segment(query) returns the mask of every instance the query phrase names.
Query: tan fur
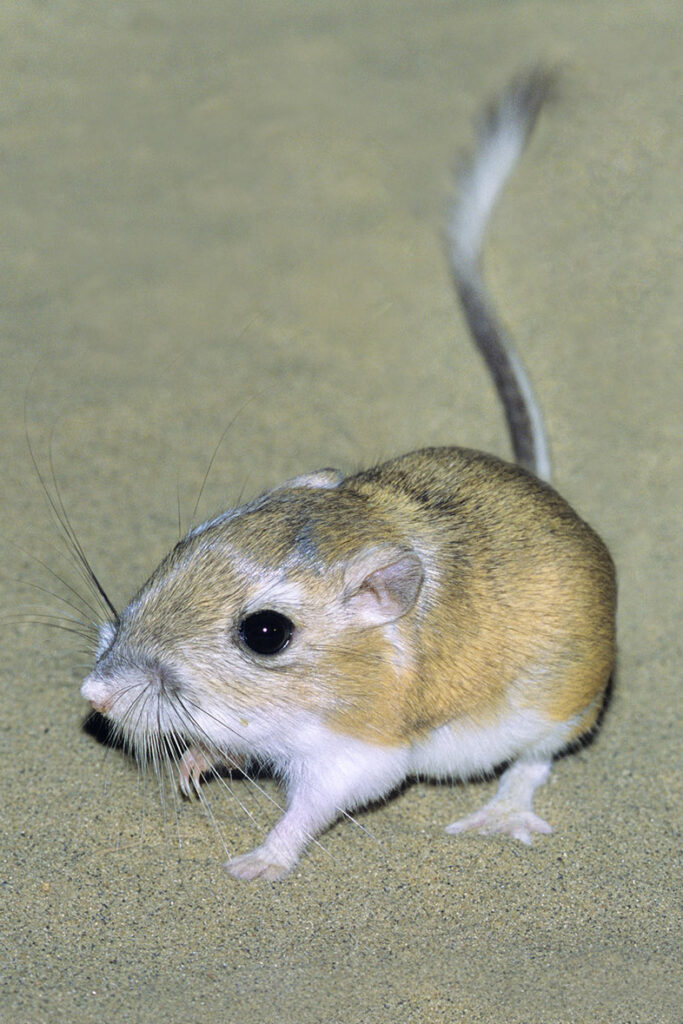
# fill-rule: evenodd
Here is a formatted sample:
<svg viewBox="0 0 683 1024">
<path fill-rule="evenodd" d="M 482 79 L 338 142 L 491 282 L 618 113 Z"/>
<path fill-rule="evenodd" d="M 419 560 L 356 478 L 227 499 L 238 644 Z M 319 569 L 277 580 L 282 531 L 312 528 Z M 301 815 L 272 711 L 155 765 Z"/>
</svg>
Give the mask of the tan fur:
<svg viewBox="0 0 683 1024">
<path fill-rule="evenodd" d="M 605 689 L 614 659 L 615 584 L 612 560 L 599 538 L 551 488 L 520 469 L 480 453 L 451 448 L 417 451 L 350 479 L 343 486 L 368 496 L 380 519 L 407 533 L 429 568 L 419 603 L 397 626 L 407 665 L 390 691 L 383 678 L 376 686 L 377 721 L 391 722 L 400 730 L 390 737 L 395 743 L 411 739 L 449 720 L 463 715 L 486 724 L 500 712 L 513 691 L 516 705 L 541 711 L 554 721 L 565 721 L 582 712 Z M 339 727 L 371 740 L 364 714 L 353 717 L 347 708 Z M 398 721 L 394 711 L 398 702 L 403 707 Z M 364 685 L 375 689 L 371 678 Z"/>
</svg>

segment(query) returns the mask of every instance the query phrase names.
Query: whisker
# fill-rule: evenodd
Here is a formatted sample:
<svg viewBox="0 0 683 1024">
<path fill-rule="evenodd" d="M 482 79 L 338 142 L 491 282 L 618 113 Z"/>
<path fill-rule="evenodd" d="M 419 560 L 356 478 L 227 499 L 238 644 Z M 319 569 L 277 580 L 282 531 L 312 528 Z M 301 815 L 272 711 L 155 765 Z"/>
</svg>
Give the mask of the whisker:
<svg viewBox="0 0 683 1024">
<path fill-rule="evenodd" d="M 39 565 L 49 573 L 89 611 L 98 619 L 100 613 L 66 580 L 57 573 L 48 565 L 30 553 L 18 547 L 20 551 Z M 9 581 L 41 592 L 67 605 L 80 615 L 84 615 L 84 609 L 63 595 L 44 586 L 19 578 L 3 577 Z"/>
<path fill-rule="evenodd" d="M 206 815 L 216 834 L 225 854 L 228 858 L 231 856 L 228 844 L 214 814 L 209 800 L 203 792 L 199 790 L 198 795 L 200 803 Z"/>
<path fill-rule="evenodd" d="M 207 482 L 219 451 L 227 435 L 237 420 L 248 406 L 258 399 L 262 399 L 275 385 L 270 386 L 250 395 L 237 409 L 220 436 L 209 461 L 192 513 L 188 529 L 192 528 Z M 251 319 L 237 336 L 234 341 L 240 341 L 252 325 L 254 318 Z M 237 504 L 242 501 L 242 494 L 240 493 Z"/>
<path fill-rule="evenodd" d="M 91 633 L 85 631 L 74 626 L 70 626 L 59 620 L 59 616 L 42 615 L 38 613 L 28 613 L 24 615 L 17 614 L 4 617 L 3 621 L 9 624 L 22 624 L 37 625 L 51 629 L 58 629 L 63 632 L 70 633 L 77 636 L 91 643 L 94 643 L 94 639 Z M 89 650 L 83 653 L 91 653 Z"/>
<path fill-rule="evenodd" d="M 239 797 L 230 784 L 216 769 L 212 768 L 211 771 L 212 775 L 218 782 L 221 786 L 237 804 L 241 810 L 257 828 L 261 825 L 254 815 Z M 242 771 L 243 776 L 247 782 L 252 781 L 247 773 Z M 199 793 L 200 799 L 204 791 L 200 790 Z"/>
<path fill-rule="evenodd" d="M 102 586 L 98 578 L 94 572 L 74 529 L 64 503 L 54 467 L 53 449 L 54 435 L 54 427 L 50 439 L 48 455 L 50 471 L 58 508 L 58 517 L 62 525 L 64 533 L 76 557 L 77 562 L 82 568 L 82 574 L 86 583 L 93 587 L 95 596 L 100 598 L 104 603 L 103 607 L 112 614 L 114 618 L 118 618 L 118 613 Z"/>
<path fill-rule="evenodd" d="M 23 611 L 14 613 L 8 617 L 6 621 L 19 621 L 26 620 L 30 617 L 36 616 L 43 619 L 63 622 L 68 623 L 82 630 L 83 634 L 94 643 L 97 638 L 97 632 L 94 626 L 90 623 L 60 610 L 52 611 L 39 608 L 26 607 Z"/>
<path fill-rule="evenodd" d="M 84 580 L 98 599 L 103 603 L 103 608 L 118 618 L 117 612 L 94 573 L 74 530 L 67 512 L 56 477 L 53 455 L 54 427 L 50 438 L 49 449 L 49 465 L 53 492 L 49 488 L 44 474 L 39 467 L 28 429 L 28 414 L 27 409 L 28 391 L 24 397 L 24 432 L 29 456 L 49 509 L 57 526 L 59 534 L 74 557 L 76 566 Z"/>
<path fill-rule="evenodd" d="M 219 451 L 226 437 L 236 421 L 243 411 L 254 401 L 257 396 L 253 394 L 243 402 L 232 417 L 221 434 L 212 454 L 202 481 L 199 492 L 192 511 L 188 528 L 191 529 L 194 523 L 195 517 L 209 477 Z"/>
<path fill-rule="evenodd" d="M 38 617 L 55 621 L 65 622 L 80 629 L 87 634 L 90 639 L 94 639 L 96 634 L 90 623 L 85 622 L 74 616 L 60 610 L 52 611 L 46 609 L 30 607 L 26 607 L 21 611 L 14 612 L 7 616 L 7 621 L 23 621 L 31 617 Z"/>
<path fill-rule="evenodd" d="M 176 482 L 177 511 L 178 519 L 178 540 L 182 539 L 183 534 L 182 527 L 181 499 L 180 492 L 180 478 L 178 474 Z"/>
</svg>

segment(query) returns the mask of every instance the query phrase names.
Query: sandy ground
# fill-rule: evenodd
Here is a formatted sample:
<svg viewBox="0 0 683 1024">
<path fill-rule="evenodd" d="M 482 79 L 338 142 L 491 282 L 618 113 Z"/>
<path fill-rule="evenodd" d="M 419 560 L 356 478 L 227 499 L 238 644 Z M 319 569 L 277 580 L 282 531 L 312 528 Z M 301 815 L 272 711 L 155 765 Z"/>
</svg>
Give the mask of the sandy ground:
<svg viewBox="0 0 683 1024">
<path fill-rule="evenodd" d="M 681 1020 L 677 980 L 675 732 L 680 672 L 681 445 L 680 130 L 680 8 L 664 0 L 612 3 L 276 0 L 43 3 L 8 0 L 2 6 L 1 388 L 2 500 L 2 792 L 0 1020 L 22 1024 L 50 1022 L 436 1022 L 660 1022 Z M 495 220 L 487 253 L 489 282 L 516 335 L 546 410 L 559 488 L 609 541 L 620 574 L 619 665 L 613 702 L 596 743 L 559 763 L 536 804 L 557 830 L 528 848 L 508 840 L 447 837 L 442 826 L 483 802 L 494 785 L 412 786 L 387 804 L 331 829 L 283 884 L 238 884 L 221 868 L 226 854 L 253 846 L 275 817 L 276 787 L 235 783 L 233 798 L 208 786 L 215 828 L 197 804 L 181 804 L 84 731 L 79 682 L 89 663 L 79 638 L 24 621 L 60 613 L 55 574 L 73 579 L 27 453 L 23 408 L 38 462 L 47 473 L 49 453 L 73 527 L 115 603 L 125 602 L 189 520 L 214 445 L 234 417 L 200 500 L 200 516 L 306 469 L 335 464 L 347 470 L 422 444 L 457 443 L 508 453 L 500 411 L 453 301 L 438 237 L 453 153 L 470 139 L 470 117 L 482 98 L 539 55 L 565 68 L 560 97 L 546 113 Z"/>
</svg>

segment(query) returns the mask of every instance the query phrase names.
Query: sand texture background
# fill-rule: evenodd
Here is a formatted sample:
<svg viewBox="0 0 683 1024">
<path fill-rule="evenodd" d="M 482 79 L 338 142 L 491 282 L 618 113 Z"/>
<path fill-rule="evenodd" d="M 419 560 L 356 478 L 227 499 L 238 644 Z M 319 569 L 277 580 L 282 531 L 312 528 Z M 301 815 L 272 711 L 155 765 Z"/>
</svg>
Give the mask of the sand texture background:
<svg viewBox="0 0 683 1024">
<path fill-rule="evenodd" d="M 220 0 L 136 2 L 5 0 L 0 11 L 2 154 L 0 166 L 2 539 L 0 1022 L 259 1022 L 590 1024 L 678 1021 L 676 852 L 677 800 L 675 749 L 681 660 L 681 231 L 680 6 L 669 2 L 521 2 Z M 25 621 L 59 612 L 54 573 L 71 575 L 26 450 L 24 409 L 37 460 L 46 473 L 49 454 L 76 532 L 115 604 L 124 603 L 188 523 L 215 443 L 234 416 L 200 500 L 202 516 L 307 469 L 336 464 L 346 471 L 424 444 L 459 443 L 508 454 L 497 400 L 454 303 L 439 237 L 453 154 L 471 140 L 471 114 L 517 69 L 541 56 L 564 67 L 562 84 L 496 214 L 486 253 L 487 280 L 530 368 L 549 423 L 558 487 L 608 541 L 620 571 L 619 666 L 613 700 L 596 743 L 557 764 L 536 805 L 557 831 L 526 848 L 512 840 L 446 837 L 443 826 L 484 802 L 495 784 L 413 785 L 387 804 L 334 827 L 282 884 L 238 884 L 222 869 L 225 853 L 249 850 L 276 818 L 276 787 L 206 787 L 216 828 L 196 803 L 161 802 L 154 780 L 140 781 L 135 765 L 82 730 L 86 710 L 77 690 L 89 663 L 79 638 Z"/>
</svg>

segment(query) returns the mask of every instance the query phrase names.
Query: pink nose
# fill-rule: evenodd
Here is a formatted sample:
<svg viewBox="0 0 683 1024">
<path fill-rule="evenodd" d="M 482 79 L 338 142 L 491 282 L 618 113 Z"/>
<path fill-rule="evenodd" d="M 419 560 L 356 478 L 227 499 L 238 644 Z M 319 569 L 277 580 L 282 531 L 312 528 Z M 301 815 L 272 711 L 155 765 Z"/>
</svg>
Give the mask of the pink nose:
<svg viewBox="0 0 683 1024">
<path fill-rule="evenodd" d="M 104 714 L 110 710 L 112 702 L 111 697 L 106 691 L 102 681 L 92 676 L 87 676 L 81 687 L 81 694 L 90 704 L 93 709 L 98 712 Z"/>
</svg>

